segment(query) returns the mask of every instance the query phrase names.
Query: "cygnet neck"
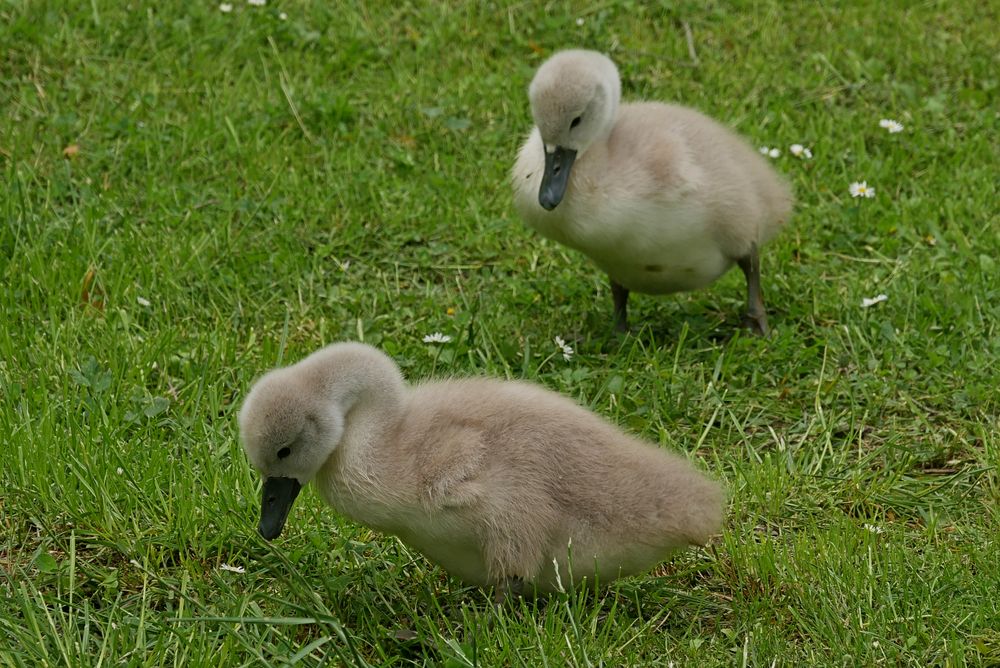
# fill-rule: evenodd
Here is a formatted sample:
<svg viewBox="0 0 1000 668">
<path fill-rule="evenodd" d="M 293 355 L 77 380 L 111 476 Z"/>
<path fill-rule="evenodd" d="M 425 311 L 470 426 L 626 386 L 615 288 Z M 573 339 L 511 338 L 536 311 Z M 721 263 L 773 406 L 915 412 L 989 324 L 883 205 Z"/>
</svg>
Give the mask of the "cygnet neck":
<svg viewBox="0 0 1000 668">
<path fill-rule="evenodd" d="M 345 415 L 345 429 L 341 447 L 343 454 L 341 465 L 348 468 L 360 468 L 363 462 L 373 462 L 376 458 L 374 451 L 395 427 L 402 413 L 403 399 L 401 386 L 398 392 L 383 393 L 379 391 L 370 390 L 360 395 Z"/>
<path fill-rule="evenodd" d="M 582 159 L 589 150 L 596 146 L 603 146 L 608 142 L 617 124 L 620 113 L 620 84 L 618 79 L 609 79 L 598 90 L 595 94 L 598 98 L 597 105 L 594 111 L 602 117 L 602 123 L 594 131 L 586 144 L 579 149 L 578 158 Z"/>
<path fill-rule="evenodd" d="M 389 358 L 380 355 L 358 360 L 356 365 L 338 369 L 338 383 L 350 378 L 351 382 L 340 389 L 340 396 L 334 399 L 343 413 L 344 429 L 340 444 L 324 468 L 344 474 L 369 472 L 377 462 L 379 445 L 386 439 L 399 422 L 404 408 L 405 386 L 398 368 Z"/>
</svg>

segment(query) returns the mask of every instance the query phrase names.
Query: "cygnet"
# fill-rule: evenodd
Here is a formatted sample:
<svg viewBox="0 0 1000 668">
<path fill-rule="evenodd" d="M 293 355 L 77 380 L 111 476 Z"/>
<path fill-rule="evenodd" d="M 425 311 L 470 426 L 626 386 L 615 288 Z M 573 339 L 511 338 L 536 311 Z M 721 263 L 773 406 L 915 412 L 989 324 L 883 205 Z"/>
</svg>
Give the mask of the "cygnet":
<svg viewBox="0 0 1000 668">
<path fill-rule="evenodd" d="M 601 52 L 570 50 L 557 53 L 539 67 L 528 90 L 535 127 L 522 147 L 512 173 L 515 208 L 530 226 L 548 238 L 587 254 L 610 278 L 616 329 L 627 330 L 627 302 L 630 291 L 657 294 L 694 290 L 709 285 L 736 264 L 746 276 L 748 311 L 742 323 L 754 333 L 767 334 L 768 325 L 760 284 L 759 248 L 778 233 L 791 216 L 793 199 L 789 185 L 756 150 L 731 130 L 691 108 L 656 102 L 620 103 L 621 82 L 615 64 Z"/>
<path fill-rule="evenodd" d="M 683 458 L 628 435 L 566 397 L 530 383 L 481 378 L 453 379 L 407 385 L 397 365 L 381 351 L 361 343 L 339 343 L 327 346 L 294 365 L 269 371 L 255 383 L 242 405 L 238 421 L 243 446 L 251 463 L 264 477 L 259 531 L 268 540 L 278 537 L 300 488 L 312 481 L 322 498 L 340 514 L 371 528 L 397 536 L 460 579 L 473 585 L 496 586 L 498 591 L 549 591 L 587 579 L 601 583 L 649 569 L 678 549 L 705 542 L 722 527 L 724 498 L 721 488 Z"/>
</svg>

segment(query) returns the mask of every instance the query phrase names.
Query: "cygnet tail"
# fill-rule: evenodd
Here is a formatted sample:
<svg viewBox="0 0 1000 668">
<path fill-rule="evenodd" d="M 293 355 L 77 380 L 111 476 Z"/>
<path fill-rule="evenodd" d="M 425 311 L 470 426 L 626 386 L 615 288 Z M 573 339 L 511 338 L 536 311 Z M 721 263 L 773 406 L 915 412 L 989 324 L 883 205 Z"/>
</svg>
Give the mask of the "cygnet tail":
<svg viewBox="0 0 1000 668">
<path fill-rule="evenodd" d="M 677 533 L 686 538 L 690 544 L 705 545 L 712 536 L 721 532 L 723 524 L 726 501 L 726 497 L 722 487 L 718 482 L 710 479 L 694 468 L 690 467 L 678 472 L 667 491 L 666 498 L 669 513 L 673 518 Z"/>
</svg>

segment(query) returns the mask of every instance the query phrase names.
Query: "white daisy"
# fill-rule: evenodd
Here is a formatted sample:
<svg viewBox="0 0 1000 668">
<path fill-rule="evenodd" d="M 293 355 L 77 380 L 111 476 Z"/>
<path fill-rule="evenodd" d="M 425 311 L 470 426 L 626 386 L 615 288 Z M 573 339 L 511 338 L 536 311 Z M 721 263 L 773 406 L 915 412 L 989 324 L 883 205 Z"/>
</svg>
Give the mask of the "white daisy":
<svg viewBox="0 0 1000 668">
<path fill-rule="evenodd" d="M 879 122 L 879 126 L 887 130 L 891 134 L 902 132 L 904 128 L 902 124 L 897 121 L 890 119 L 881 119 Z"/>
<path fill-rule="evenodd" d="M 219 570 L 242 574 L 246 573 L 245 568 L 238 566 L 232 566 L 224 563 L 219 566 Z"/>
<path fill-rule="evenodd" d="M 141 306 L 145 307 L 149 307 L 151 305 L 150 301 L 140 296 L 138 297 L 137 298 L 137 303 Z"/>
<path fill-rule="evenodd" d="M 266 4 L 266 0 L 248 0 L 248 3 L 253 6 L 265 6 Z"/>
<path fill-rule="evenodd" d="M 856 198 L 860 197 L 869 198 L 875 198 L 875 189 L 868 186 L 866 181 L 862 181 L 860 182 L 854 182 L 850 184 L 849 189 L 850 195 Z"/>
<path fill-rule="evenodd" d="M 288 16 L 286 12 L 282 12 L 280 13 L 279 14 L 279 19 L 283 21 L 287 20 Z M 348 266 L 349 265 L 349 261 L 347 261 Z M 346 271 L 346 266 L 345 269 Z"/>
<path fill-rule="evenodd" d="M 123 475 L 124 471 L 125 470 L 121 467 L 117 467 L 116 470 L 117 475 Z"/>
<path fill-rule="evenodd" d="M 880 294 L 876 296 L 871 298 L 863 298 L 861 305 L 861 308 L 868 308 L 877 304 L 888 300 L 888 296 L 884 294 Z"/>
<path fill-rule="evenodd" d="M 779 157 L 780 157 L 781 153 L 780 149 L 776 148 L 771 148 L 769 152 L 768 151 L 768 156 L 775 159 Z"/>
<path fill-rule="evenodd" d="M 570 361 L 574 353 L 574 349 L 570 346 L 560 337 L 556 336 L 554 340 L 558 348 L 560 348 L 563 357 L 565 361 Z"/>
<path fill-rule="evenodd" d="M 770 150 L 770 148 L 766 146 L 761 146 L 758 150 L 761 155 L 767 156 Z"/>
<path fill-rule="evenodd" d="M 218 7 L 219 11 L 224 13 L 228 13 L 232 11 L 233 7 L 232 3 L 221 3 Z"/>
<path fill-rule="evenodd" d="M 800 144 L 794 144 L 789 147 L 790 153 L 796 157 L 808 159 L 812 158 L 812 153 L 810 149 Z"/>
<path fill-rule="evenodd" d="M 877 534 L 881 534 L 885 531 L 882 527 L 865 523 L 864 528 L 870 532 Z"/>
<path fill-rule="evenodd" d="M 576 25 L 582 27 L 584 24 L 584 18 L 581 17 L 576 19 Z"/>
<path fill-rule="evenodd" d="M 444 334 L 440 332 L 435 332 L 425 336 L 422 339 L 424 343 L 447 343 L 451 341 L 452 337 Z"/>
</svg>

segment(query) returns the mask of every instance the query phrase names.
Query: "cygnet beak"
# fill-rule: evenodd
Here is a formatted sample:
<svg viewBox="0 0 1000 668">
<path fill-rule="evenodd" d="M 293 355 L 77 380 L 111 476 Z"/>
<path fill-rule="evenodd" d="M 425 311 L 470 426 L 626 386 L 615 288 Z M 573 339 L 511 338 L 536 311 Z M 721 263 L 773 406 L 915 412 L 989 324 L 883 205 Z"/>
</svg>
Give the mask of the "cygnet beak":
<svg viewBox="0 0 1000 668">
<path fill-rule="evenodd" d="M 545 158 L 544 171 L 539 193 L 539 203 L 544 209 L 551 211 L 560 203 L 564 196 L 568 184 L 571 168 L 578 152 L 557 145 L 552 152 L 545 150 Z"/>
<path fill-rule="evenodd" d="M 261 514 L 258 530 L 262 537 L 268 540 L 272 540 L 280 535 L 290 510 L 302 487 L 297 479 L 282 477 L 267 477 L 264 481 L 262 491 Z"/>
</svg>

